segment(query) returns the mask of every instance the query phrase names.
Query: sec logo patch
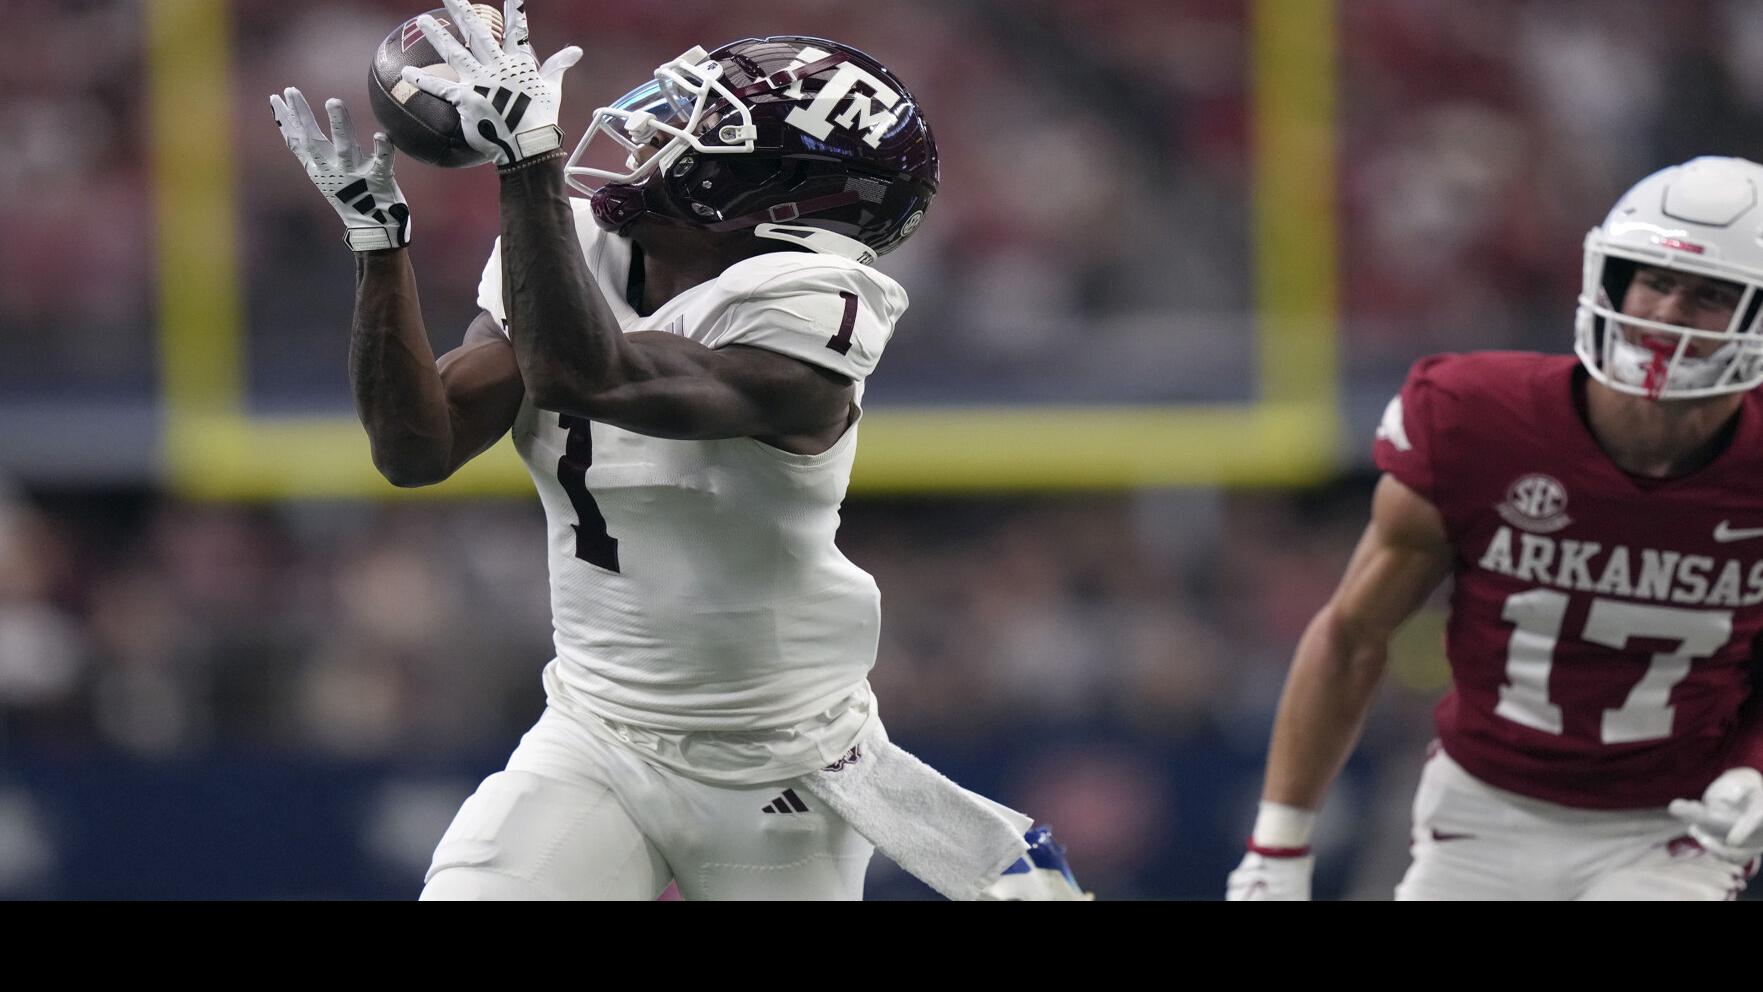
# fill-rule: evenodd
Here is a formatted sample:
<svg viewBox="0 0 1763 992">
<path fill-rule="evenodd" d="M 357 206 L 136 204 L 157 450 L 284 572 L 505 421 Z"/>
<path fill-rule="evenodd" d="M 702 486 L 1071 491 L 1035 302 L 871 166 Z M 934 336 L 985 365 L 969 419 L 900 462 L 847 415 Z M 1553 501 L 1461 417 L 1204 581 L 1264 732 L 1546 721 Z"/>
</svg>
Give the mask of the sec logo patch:
<svg viewBox="0 0 1763 992">
<path fill-rule="evenodd" d="M 1532 472 L 1517 479 L 1507 488 L 1505 500 L 1497 508 L 1502 518 L 1514 526 L 1537 533 L 1551 533 L 1565 527 L 1572 522 L 1565 512 L 1568 499 L 1565 487 L 1552 476 Z"/>
</svg>

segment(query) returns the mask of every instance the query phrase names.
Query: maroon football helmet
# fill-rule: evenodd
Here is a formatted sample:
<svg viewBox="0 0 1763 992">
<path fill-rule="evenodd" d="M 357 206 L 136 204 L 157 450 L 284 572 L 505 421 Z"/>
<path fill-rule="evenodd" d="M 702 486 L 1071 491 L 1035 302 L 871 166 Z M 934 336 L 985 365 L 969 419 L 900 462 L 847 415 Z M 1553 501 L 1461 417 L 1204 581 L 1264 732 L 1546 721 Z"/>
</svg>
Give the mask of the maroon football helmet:
<svg viewBox="0 0 1763 992">
<path fill-rule="evenodd" d="M 915 99 L 886 68 L 857 49 L 821 38 L 784 36 L 736 41 L 709 53 L 697 47 L 658 67 L 652 80 L 609 107 L 600 108 L 565 168 L 571 186 L 590 195 L 595 220 L 605 229 L 622 232 L 641 217 L 713 231 L 755 230 L 754 234 L 867 261 L 896 247 L 917 228 L 937 188 L 939 173 L 934 137 Z M 602 135 L 627 153 L 623 172 L 581 165 L 591 144 Z"/>
</svg>

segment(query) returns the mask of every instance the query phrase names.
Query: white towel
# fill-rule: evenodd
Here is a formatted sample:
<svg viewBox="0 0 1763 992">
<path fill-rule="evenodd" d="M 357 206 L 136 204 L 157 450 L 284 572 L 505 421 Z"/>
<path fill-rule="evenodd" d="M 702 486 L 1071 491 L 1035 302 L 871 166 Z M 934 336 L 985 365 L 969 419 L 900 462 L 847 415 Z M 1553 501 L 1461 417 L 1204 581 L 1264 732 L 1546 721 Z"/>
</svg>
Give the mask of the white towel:
<svg viewBox="0 0 1763 992">
<path fill-rule="evenodd" d="M 1023 836 L 1033 819 L 964 788 L 889 741 L 878 723 L 875 731 L 834 764 L 798 780 L 902 868 L 951 900 L 974 900 L 1028 849 Z"/>
</svg>

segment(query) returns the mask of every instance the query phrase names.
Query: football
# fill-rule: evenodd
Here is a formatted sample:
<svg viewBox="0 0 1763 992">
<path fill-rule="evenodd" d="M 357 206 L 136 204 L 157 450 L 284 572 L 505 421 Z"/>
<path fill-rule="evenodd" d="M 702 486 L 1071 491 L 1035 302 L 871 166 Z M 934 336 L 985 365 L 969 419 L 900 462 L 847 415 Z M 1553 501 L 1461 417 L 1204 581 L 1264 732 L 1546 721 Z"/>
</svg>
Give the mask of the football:
<svg viewBox="0 0 1763 992">
<path fill-rule="evenodd" d="M 453 168 L 479 165 L 489 160 L 466 142 L 456 109 L 448 102 L 416 88 L 401 77 L 405 66 L 456 80 L 457 75 L 423 35 L 414 16 L 393 30 L 377 48 L 371 65 L 369 93 L 372 110 L 396 149 L 427 164 Z M 473 4 L 471 9 L 488 24 L 498 44 L 503 38 L 503 21 L 501 12 L 485 4 Z M 443 8 L 428 13 L 465 45 L 464 34 Z"/>
</svg>

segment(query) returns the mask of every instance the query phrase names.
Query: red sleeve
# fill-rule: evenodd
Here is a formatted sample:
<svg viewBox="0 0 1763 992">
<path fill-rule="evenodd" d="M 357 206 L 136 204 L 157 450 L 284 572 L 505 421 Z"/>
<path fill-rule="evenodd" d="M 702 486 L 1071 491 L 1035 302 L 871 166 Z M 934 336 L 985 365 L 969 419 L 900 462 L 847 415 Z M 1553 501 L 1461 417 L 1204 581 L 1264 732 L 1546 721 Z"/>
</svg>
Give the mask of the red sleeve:
<svg viewBox="0 0 1763 992">
<path fill-rule="evenodd" d="M 1438 396 L 1430 372 L 1443 356 L 1436 356 L 1416 362 L 1401 390 L 1388 404 L 1376 432 L 1373 450 L 1376 465 L 1431 502 L 1436 503 L 1437 476 L 1433 454 L 1435 404 Z"/>
</svg>

